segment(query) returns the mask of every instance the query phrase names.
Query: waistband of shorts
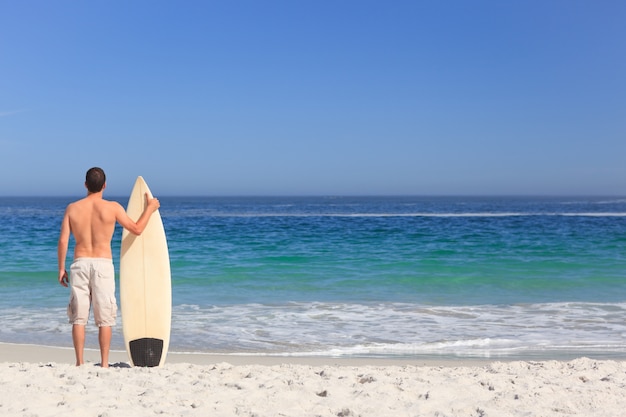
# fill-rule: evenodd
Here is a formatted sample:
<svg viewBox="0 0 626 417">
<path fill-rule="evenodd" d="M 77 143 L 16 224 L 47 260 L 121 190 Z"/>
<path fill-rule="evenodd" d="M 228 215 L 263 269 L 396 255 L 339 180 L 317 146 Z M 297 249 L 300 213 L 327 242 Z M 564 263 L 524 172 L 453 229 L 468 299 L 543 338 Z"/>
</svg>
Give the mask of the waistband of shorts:
<svg viewBox="0 0 626 417">
<path fill-rule="evenodd" d="M 109 258 L 102 258 L 82 257 L 78 257 L 80 258 L 75 258 L 72 263 L 92 262 L 96 262 L 113 263 L 113 259 Z"/>
</svg>

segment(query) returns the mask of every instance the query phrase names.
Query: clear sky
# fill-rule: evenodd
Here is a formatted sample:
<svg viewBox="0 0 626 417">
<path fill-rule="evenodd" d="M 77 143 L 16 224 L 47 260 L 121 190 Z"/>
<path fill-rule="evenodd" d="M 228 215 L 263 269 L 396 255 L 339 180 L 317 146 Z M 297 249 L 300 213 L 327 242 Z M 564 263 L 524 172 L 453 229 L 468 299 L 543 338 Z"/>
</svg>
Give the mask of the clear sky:
<svg viewBox="0 0 626 417">
<path fill-rule="evenodd" d="M 98 1 L 0 0 L 0 195 L 83 195 L 84 172 L 91 166 L 102 166 L 108 174 L 108 196 L 128 195 L 137 175 L 143 175 L 156 195 L 344 195 L 589 194 L 626 195 L 626 1 L 618 0 L 471 0 L 386 1 L 350 0 Z"/>
</svg>

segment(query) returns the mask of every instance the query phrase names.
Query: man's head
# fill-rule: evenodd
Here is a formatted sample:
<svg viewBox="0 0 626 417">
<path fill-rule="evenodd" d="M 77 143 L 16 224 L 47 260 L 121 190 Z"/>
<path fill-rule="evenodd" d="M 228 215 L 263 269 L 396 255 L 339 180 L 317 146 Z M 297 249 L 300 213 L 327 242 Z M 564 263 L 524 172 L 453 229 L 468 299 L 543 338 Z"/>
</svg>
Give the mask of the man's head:
<svg viewBox="0 0 626 417">
<path fill-rule="evenodd" d="M 87 188 L 90 193 L 96 193 L 102 191 L 104 186 L 106 182 L 106 177 L 104 172 L 101 168 L 97 167 L 93 167 L 88 170 L 86 174 L 86 179 L 85 184 Z"/>
</svg>

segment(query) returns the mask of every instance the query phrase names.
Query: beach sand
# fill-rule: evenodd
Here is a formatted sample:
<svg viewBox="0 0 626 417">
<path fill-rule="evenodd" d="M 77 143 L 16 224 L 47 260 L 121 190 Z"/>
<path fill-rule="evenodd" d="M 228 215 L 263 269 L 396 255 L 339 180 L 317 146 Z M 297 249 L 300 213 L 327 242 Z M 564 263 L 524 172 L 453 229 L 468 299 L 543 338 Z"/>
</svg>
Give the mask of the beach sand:
<svg viewBox="0 0 626 417">
<path fill-rule="evenodd" d="M 626 362 L 581 358 L 570 361 L 523 362 L 519 361 L 441 361 L 266 357 L 170 353 L 163 368 L 129 368 L 126 352 L 111 352 L 112 369 L 98 367 L 98 351 L 86 351 L 87 365 L 78 368 L 73 365 L 73 349 L 25 345 L 0 344 L 0 416 L 63 416 L 67 415 L 103 417 L 121 416 L 344 416 L 477 416 L 626 416 Z"/>
</svg>

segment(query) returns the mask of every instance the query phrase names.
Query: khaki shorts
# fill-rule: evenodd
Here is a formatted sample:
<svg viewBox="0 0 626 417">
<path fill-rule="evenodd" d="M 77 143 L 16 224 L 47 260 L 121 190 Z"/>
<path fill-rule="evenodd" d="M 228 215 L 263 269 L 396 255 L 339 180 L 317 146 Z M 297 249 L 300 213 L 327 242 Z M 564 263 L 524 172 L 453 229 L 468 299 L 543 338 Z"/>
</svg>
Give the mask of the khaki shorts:
<svg viewBox="0 0 626 417">
<path fill-rule="evenodd" d="M 70 299 L 68 307 L 68 316 L 70 324 L 86 325 L 88 320 L 90 307 L 93 304 L 93 312 L 96 325 L 100 327 L 116 325 L 117 305 L 115 295 L 115 279 L 114 266 L 111 259 L 103 258 L 77 258 L 70 267 Z"/>
</svg>

